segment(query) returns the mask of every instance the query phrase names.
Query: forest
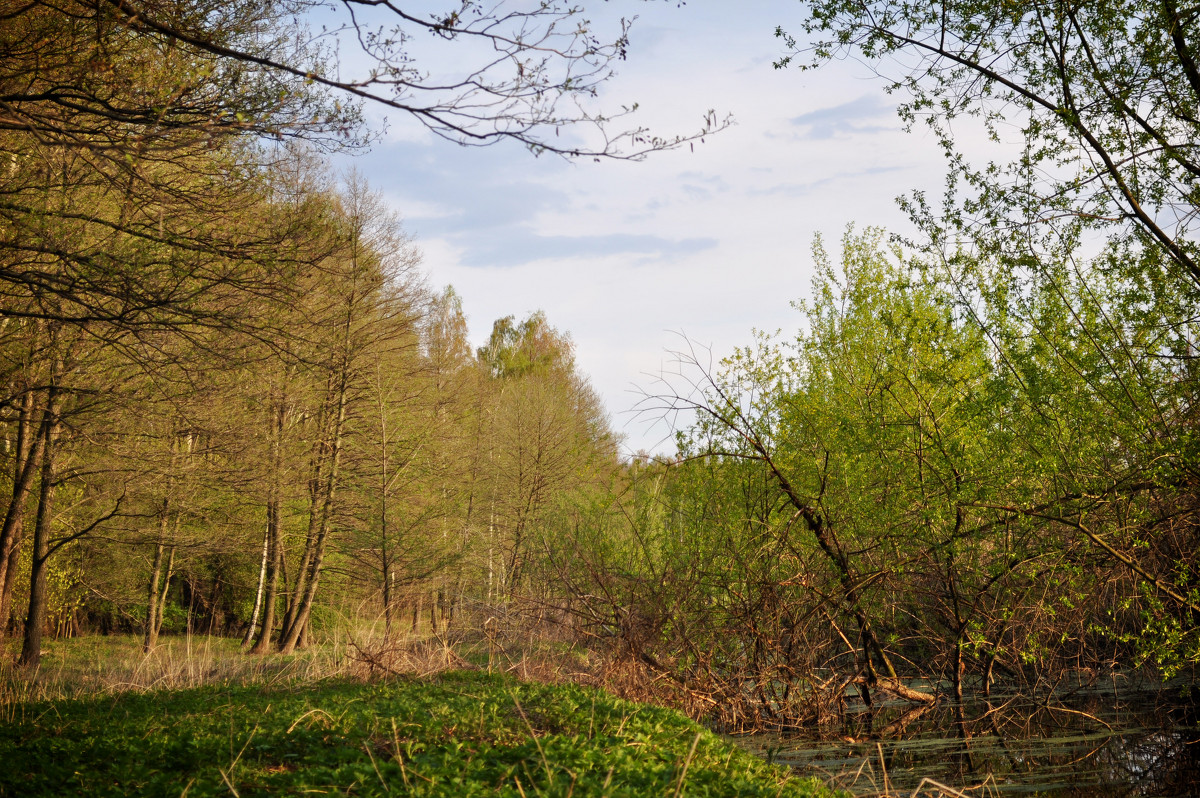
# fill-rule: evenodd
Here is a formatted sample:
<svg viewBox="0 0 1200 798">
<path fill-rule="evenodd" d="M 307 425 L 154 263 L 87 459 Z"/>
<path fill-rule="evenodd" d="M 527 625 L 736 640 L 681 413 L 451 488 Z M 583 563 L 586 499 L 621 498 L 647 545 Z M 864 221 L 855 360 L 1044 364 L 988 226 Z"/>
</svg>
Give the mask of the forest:
<svg viewBox="0 0 1200 798">
<path fill-rule="evenodd" d="M 844 722 L 848 704 L 918 711 L 947 705 L 965 725 L 972 695 L 1046 695 L 1123 676 L 1164 685 L 1178 706 L 1193 698 L 1200 655 L 1200 318 L 1200 251 L 1194 229 L 1200 204 L 1200 9 L 1165 0 L 1106 0 L 1100 3 L 808 2 L 801 27 L 777 30 L 778 69 L 813 69 L 847 56 L 874 63 L 910 127 L 933 131 L 951 166 L 944 198 L 906 197 L 919 241 L 865 225 L 810 244 L 817 274 L 790 333 L 757 334 L 716 362 L 686 339 L 638 409 L 675 420 L 673 453 L 623 457 L 611 418 L 576 361 L 571 335 L 539 312 L 496 319 L 484 347 L 472 347 L 458 289 L 429 287 L 417 247 L 387 203 L 358 172 L 333 173 L 327 153 L 371 144 L 364 108 L 379 105 L 410 115 L 453 143 L 511 141 L 549 157 L 638 158 L 720 132 L 715 116 L 697 133 L 664 139 L 580 109 L 625 50 L 575 24 L 572 5 L 462 2 L 450 14 L 421 16 L 373 3 L 339 3 L 372 67 L 362 78 L 346 77 L 302 18 L 310 2 L 14 1 L 0 5 L 0 628 L 8 673 L 35 673 L 49 640 L 133 634 L 147 656 L 171 637 L 207 635 L 237 640 L 244 658 L 276 657 L 336 643 L 386 673 L 416 644 L 569 650 L 582 679 L 627 697 L 674 707 L 723 732 L 810 730 Z M 405 36 L 418 33 L 494 53 L 458 85 L 436 83 L 405 56 Z M 972 162 L 955 138 L 965 120 L 998 135 L 1017 125 L 1022 145 L 1010 161 Z M 395 13 L 396 38 L 353 15 Z M 557 138 L 568 126 L 588 128 L 590 138 Z"/>
<path fill-rule="evenodd" d="M 330 175 L 321 147 L 361 145 L 358 111 L 286 65 L 321 53 L 289 49 L 286 5 L 190 4 L 129 16 L 120 4 L 17 4 L 4 18 L 5 153 L 3 245 L 4 517 L 0 546 L 3 633 L 23 636 L 20 663 L 36 666 L 43 636 L 136 631 L 150 651 L 163 631 L 240 635 L 255 654 L 304 646 L 325 615 L 365 603 L 385 626 L 436 630 L 478 606 L 501 606 L 538 577 L 532 552 L 550 508 L 604 480 L 617 461 L 603 409 L 573 363 L 572 342 L 539 314 L 497 320 L 487 347 L 473 352 L 455 290 L 431 291 L 420 272 L 419 255 L 395 216 L 359 175 Z M 459 97 L 419 108 L 423 118 L 446 134 L 483 135 L 452 117 Z M 389 92 L 405 75 L 399 65 L 378 82 Z M 538 107 L 521 116 L 509 107 L 510 122 L 540 123 Z M 534 91 L 539 78 L 522 78 L 529 86 L 502 85 L 493 92 Z M 579 61 L 599 57 L 591 47 L 563 57 Z"/>
</svg>

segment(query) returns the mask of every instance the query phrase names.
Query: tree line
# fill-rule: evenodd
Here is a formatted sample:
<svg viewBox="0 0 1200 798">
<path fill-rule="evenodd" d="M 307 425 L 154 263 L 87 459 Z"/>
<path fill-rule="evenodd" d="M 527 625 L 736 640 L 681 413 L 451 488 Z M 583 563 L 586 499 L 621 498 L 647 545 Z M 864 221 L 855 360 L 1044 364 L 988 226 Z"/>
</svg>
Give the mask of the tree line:
<svg viewBox="0 0 1200 798">
<path fill-rule="evenodd" d="M 591 95 L 623 51 L 627 27 L 603 42 L 570 4 L 544 3 L 527 13 L 471 1 L 442 16 L 343 4 L 319 31 L 303 16 L 320 3 L 135 3 L 131 2 L 14 3 L 0 20 L 0 367 L 4 510 L 0 539 L 0 633 L 23 632 L 22 662 L 37 664 L 43 634 L 82 628 L 136 628 L 151 649 L 163 627 L 241 633 L 252 651 L 303 646 L 330 580 L 381 603 L 389 628 L 400 623 L 401 607 L 422 607 L 435 627 L 472 599 L 501 601 L 522 582 L 537 520 L 581 467 L 613 461 L 614 445 L 598 401 L 573 364 L 571 340 L 540 315 L 500 321 L 485 352 L 471 352 L 457 294 L 430 292 L 418 271 L 418 252 L 361 177 L 333 179 L 322 162 L 323 150 L 363 147 L 374 134 L 362 123 L 362 102 L 386 105 L 463 144 L 510 140 L 539 152 L 626 157 L 679 142 L 620 132 L 573 100 Z M 489 46 L 468 80 L 452 83 L 412 60 L 413 36 L 420 34 L 469 53 L 475 41 Z M 354 78 L 333 43 L 360 46 L 369 69 Z M 573 125 L 593 132 L 558 138 Z"/>
<path fill-rule="evenodd" d="M 23 661 L 36 663 L 44 629 L 136 628 L 150 650 L 163 627 L 242 635 L 252 651 L 291 650 L 303 643 L 326 580 L 381 607 L 388 631 L 401 623 L 401 608 L 427 608 L 434 629 L 471 601 L 501 603 L 519 585 L 538 518 L 563 490 L 616 462 L 615 444 L 598 400 L 573 365 L 571 341 L 539 315 L 498 321 L 487 348 L 472 352 L 459 298 L 451 288 L 434 295 L 422 284 L 416 250 L 364 182 L 352 176 L 340 185 L 319 181 L 276 195 L 263 207 L 262 225 L 288 222 L 290 235 L 302 229 L 284 284 L 237 298 L 239 324 L 122 330 L 99 321 L 7 320 L 3 351 L 9 411 L 6 417 L 6 501 L 3 584 L 5 628 L 24 628 Z"/>
</svg>

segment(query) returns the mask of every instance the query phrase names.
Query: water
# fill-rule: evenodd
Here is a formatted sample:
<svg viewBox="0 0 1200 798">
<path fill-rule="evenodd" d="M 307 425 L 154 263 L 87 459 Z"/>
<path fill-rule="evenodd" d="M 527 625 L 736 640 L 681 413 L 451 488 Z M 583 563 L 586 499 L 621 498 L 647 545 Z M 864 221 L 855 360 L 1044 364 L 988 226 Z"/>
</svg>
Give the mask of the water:
<svg viewBox="0 0 1200 798">
<path fill-rule="evenodd" d="M 839 727 L 808 735 L 753 735 L 737 739 L 744 747 L 807 776 L 816 776 L 857 795 L 939 795 L 941 784 L 974 796 L 1085 796 L 1092 798 L 1200 796 L 1200 725 L 1176 709 L 1178 694 L 1111 687 L 1070 690 L 1039 702 L 1019 696 L 967 699 L 961 719 L 950 703 L 915 709 L 909 704 L 886 704 L 871 715 L 861 706 L 847 713 Z"/>
</svg>

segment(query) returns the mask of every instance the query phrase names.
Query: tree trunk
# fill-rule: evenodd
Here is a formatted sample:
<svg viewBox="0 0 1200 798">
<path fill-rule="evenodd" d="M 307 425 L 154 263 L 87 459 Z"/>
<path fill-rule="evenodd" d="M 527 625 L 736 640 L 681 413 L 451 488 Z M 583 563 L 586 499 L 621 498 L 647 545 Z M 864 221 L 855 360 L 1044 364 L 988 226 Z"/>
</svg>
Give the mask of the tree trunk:
<svg viewBox="0 0 1200 798">
<path fill-rule="evenodd" d="M 47 572 L 54 492 L 54 448 L 61 427 L 57 415 L 57 399 L 54 389 L 51 389 L 42 426 L 44 432 L 41 450 L 41 467 L 37 514 L 35 523 L 30 582 L 30 596 L 20 663 L 28 668 L 36 668 L 40 662 L 43 631 L 46 619 L 47 601 Z"/>
<path fill-rule="evenodd" d="M 263 605 L 262 627 L 254 644 L 250 650 L 251 654 L 264 654 L 269 651 L 271 637 L 274 629 L 281 567 L 283 555 L 278 500 L 275 496 L 268 501 L 268 519 L 267 532 L 268 550 L 266 558 L 267 572 Z"/>
<path fill-rule="evenodd" d="M 390 640 L 393 633 L 393 605 L 392 566 L 388 558 L 385 544 L 382 554 L 382 564 L 383 572 L 382 595 L 385 624 L 385 641 Z"/>
<path fill-rule="evenodd" d="M 23 541 L 24 525 L 23 521 L 24 515 L 23 510 L 18 517 L 13 538 L 13 544 L 6 559 L 0 561 L 0 596 L 0 641 L 7 636 L 12 614 L 12 598 L 19 565 L 21 545 Z"/>
<path fill-rule="evenodd" d="M 393 563 L 390 561 L 388 545 L 388 507 L 387 500 L 389 487 L 387 419 L 381 393 L 379 403 L 380 435 L 380 546 L 382 577 L 382 594 L 385 624 L 385 641 L 390 640 L 392 636 L 392 588 L 391 584 Z"/>
<path fill-rule="evenodd" d="M 337 405 L 330 432 L 321 448 L 329 448 L 328 458 L 322 458 L 326 466 L 324 476 L 311 492 L 309 533 L 302 565 L 308 567 L 297 575 L 293 599 L 280 644 L 280 653 L 289 654 L 293 652 L 308 624 L 318 585 L 330 528 L 331 517 L 342 451 L 342 438 L 346 417 L 347 394 L 349 374 L 345 363 L 338 378 L 336 398 Z"/>
<path fill-rule="evenodd" d="M 163 620 L 163 609 L 173 571 L 175 545 L 167 546 L 171 523 L 171 512 L 168 498 L 164 496 L 160 521 L 159 532 L 151 574 L 147 589 L 147 605 L 146 622 L 143 638 L 143 652 L 148 653 L 155 647 Z M 168 557 L 165 579 L 163 578 L 163 564 L 164 554 Z M 174 517 L 178 522 L 178 513 Z"/>
<path fill-rule="evenodd" d="M 325 438 L 317 443 L 317 452 L 314 457 L 313 474 L 310 480 L 309 521 L 304 548 L 295 575 L 294 583 L 290 593 L 282 624 L 280 647 L 282 651 L 288 637 L 293 639 L 289 647 L 293 648 L 302 622 L 300 618 L 302 605 L 307 594 L 315 556 L 323 541 L 321 534 L 322 517 L 321 508 L 326 507 L 324 473 L 327 461 L 323 451 L 329 438 Z"/>
<path fill-rule="evenodd" d="M 316 511 L 312 506 L 310 501 L 309 527 L 300 561 L 296 569 L 294 582 L 287 594 L 287 602 L 282 622 L 280 646 L 282 647 L 284 638 L 290 635 L 292 630 L 297 624 L 300 607 L 307 588 L 307 584 L 317 540 L 317 526 L 319 522 Z"/>
<path fill-rule="evenodd" d="M 160 585 L 159 585 L 165 550 L 164 544 L 161 539 L 156 546 L 151 573 L 147 588 L 147 607 L 143 638 L 143 653 L 150 653 L 156 646 L 159 628 L 158 624 Z M 164 516 L 163 524 L 167 523 Z"/>
<path fill-rule="evenodd" d="M 281 474 L 283 466 L 283 438 L 288 416 L 285 387 L 281 386 L 273 409 L 270 460 L 270 467 L 267 506 L 266 554 L 264 560 L 267 568 L 264 593 L 262 628 L 250 652 L 257 655 L 266 654 L 269 650 L 271 638 L 274 628 L 281 572 L 284 567 L 284 558 L 281 522 Z M 285 572 L 283 593 L 287 592 Z"/>
<path fill-rule="evenodd" d="M 174 571 L 174 562 L 176 551 L 176 545 L 171 545 L 168 549 L 168 553 L 166 569 L 156 607 L 155 624 L 154 631 L 156 640 L 160 632 L 164 618 L 163 612 Z"/>
<path fill-rule="evenodd" d="M 205 632 L 207 636 L 212 636 L 218 631 L 218 627 L 224 623 L 224 613 L 221 600 L 221 588 L 224 576 L 222 569 L 216 569 L 213 574 L 212 587 L 207 600 L 208 614 L 208 621 Z"/>
<path fill-rule="evenodd" d="M 42 456 L 49 420 L 45 413 L 33 436 L 33 417 L 35 413 L 35 396 L 30 390 L 23 399 L 19 419 L 12 492 L 0 530 L 0 567 L 0 624 L 0 638 L 4 637 L 16 572 L 16 559 L 23 538 L 25 505 L 31 489 L 35 470 Z"/>
<path fill-rule="evenodd" d="M 280 653 L 292 654 L 300 641 L 301 634 L 306 631 L 318 585 L 329 530 L 328 501 L 323 511 L 320 530 L 313 553 L 303 595 L 298 602 L 295 612 L 291 619 L 291 625 L 285 629 L 279 647 Z"/>
<path fill-rule="evenodd" d="M 264 531 L 264 539 L 261 558 L 260 571 L 257 582 L 256 592 L 250 621 L 240 647 L 244 649 L 248 648 L 254 640 L 257 625 L 259 620 L 267 575 L 270 537 L 269 523 Z"/>
<path fill-rule="evenodd" d="M 0 530 L 0 640 L 5 637 L 8 626 L 13 588 L 20 547 L 23 539 L 25 500 L 30 486 L 27 482 L 23 491 L 18 488 L 26 471 L 30 458 L 32 422 L 34 411 L 34 392 L 26 391 L 19 411 L 16 446 L 14 454 L 13 489 L 8 510 Z"/>
</svg>

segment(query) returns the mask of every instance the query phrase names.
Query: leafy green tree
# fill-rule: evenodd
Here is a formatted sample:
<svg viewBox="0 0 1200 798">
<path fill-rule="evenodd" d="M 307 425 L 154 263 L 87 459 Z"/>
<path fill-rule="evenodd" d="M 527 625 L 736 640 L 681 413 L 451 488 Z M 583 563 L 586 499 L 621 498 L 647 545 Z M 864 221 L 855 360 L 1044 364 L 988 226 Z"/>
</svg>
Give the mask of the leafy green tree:
<svg viewBox="0 0 1200 798">
<path fill-rule="evenodd" d="M 902 202 L 927 236 L 932 266 L 954 295 L 960 313 L 973 318 L 990 340 L 1012 412 L 1000 428 L 1022 430 L 1014 440 L 1029 451 L 1027 473 L 996 506 L 1055 535 L 1059 551 L 1090 563 L 1097 557 L 1128 576 L 1118 589 L 1128 599 L 1110 630 L 1149 646 L 1143 655 L 1167 664 L 1168 672 L 1196 659 L 1197 598 L 1187 540 L 1195 528 L 1196 450 L 1189 431 L 1196 389 L 1193 356 L 1197 332 L 1191 317 L 1200 283 L 1196 239 L 1200 83 L 1195 36 L 1198 9 L 1166 0 L 1075 4 L 941 2 L 924 7 L 887 0 L 867 3 L 808 2 L 802 38 L 778 31 L 789 51 L 778 63 L 813 67 L 830 58 L 854 53 L 876 64 L 892 89 L 908 97 L 899 110 L 911 125 L 922 120 L 933 128 L 948 157 L 947 193 L 939 206 L 918 192 Z M 955 137 L 967 119 L 978 120 L 1005 154 L 982 164 L 973 162 Z"/>
<path fill-rule="evenodd" d="M 885 247 L 881 230 L 846 235 L 836 266 L 818 240 L 813 298 L 800 306 L 805 324 L 793 342 L 766 335 L 710 369 L 693 349 L 681 353 L 682 372 L 653 403 L 663 410 L 697 414 L 652 500 L 638 497 L 604 536 L 629 542 L 641 564 L 623 562 L 616 546 L 575 533 L 578 565 L 561 564 L 594 622 L 607 624 L 635 657 L 658 674 L 720 698 L 730 715 L 766 725 L 825 718 L 847 686 L 856 684 L 869 704 L 881 690 L 921 704 L 932 699 L 907 685 L 903 677 L 938 677 L 954 686 L 961 721 L 964 685 L 988 690 L 995 679 L 1032 689 L 1061 669 L 1131 661 L 1136 653 L 1167 675 L 1194 657 L 1193 518 L 1180 502 L 1178 454 L 1164 414 L 1188 406 L 1191 386 L 1169 378 L 1174 362 L 1130 354 L 1182 345 L 1163 331 L 1187 327 L 1184 317 L 1163 328 L 1162 309 L 1128 304 L 1129 285 L 1099 265 L 1075 283 L 1067 276 L 1015 292 L 998 263 L 991 291 L 977 293 L 969 306 L 941 267 Z"/>
<path fill-rule="evenodd" d="M 488 344 L 478 350 L 478 360 L 489 376 L 483 396 L 481 436 L 478 443 L 480 493 L 486 504 L 486 574 L 488 599 L 514 599 L 534 555 L 542 551 L 542 524 L 559 495 L 576 489 L 615 461 L 615 444 L 600 402 L 585 378 L 574 370 L 573 344 L 568 336 L 553 328 L 539 311 L 517 324 L 511 316 L 496 320 Z"/>
<path fill-rule="evenodd" d="M 573 346 L 569 340 L 548 324 L 544 313 L 538 310 L 518 324 L 513 316 L 506 316 L 495 322 L 487 344 L 478 350 L 478 359 L 488 367 L 494 378 L 519 377 L 533 373 L 541 374 L 550 373 L 566 374 L 573 370 Z"/>
<path fill-rule="evenodd" d="M 950 304 L 937 291 L 913 282 L 893 252 L 891 260 L 882 251 L 879 231 L 845 238 L 841 269 L 836 271 L 818 244 L 814 304 L 804 307 L 808 329 L 791 348 L 764 338 L 725 361 L 717 375 L 702 371 L 688 390 L 666 397 L 670 409 L 693 409 L 699 416 L 682 449 L 684 456 L 721 463 L 760 497 L 740 509 L 729 507 L 744 540 L 774 541 L 812 578 L 834 594 L 820 610 L 855 655 L 857 679 L 867 701 L 878 686 L 904 695 L 908 691 L 898 682 L 895 603 L 885 598 L 904 589 L 894 580 L 915 570 L 915 561 L 962 531 L 962 504 L 974 486 L 969 475 L 984 473 L 969 461 L 980 454 L 967 449 L 978 422 L 972 396 L 988 378 L 988 362 L 980 335 L 954 318 Z"/>
<path fill-rule="evenodd" d="M 890 88 L 909 95 L 900 112 L 909 122 L 924 121 L 936 132 L 951 162 L 946 204 L 938 211 L 918 196 L 911 207 L 938 243 L 951 246 L 958 235 L 996 251 L 1018 252 L 1070 250 L 1087 229 L 1119 242 L 1131 238 L 1161 256 L 1127 266 L 1154 268 L 1158 277 L 1200 288 L 1200 268 L 1194 231 L 1200 199 L 1200 74 L 1196 39 L 1200 10 L 1169 0 L 1104 0 L 1100 2 L 1050 4 L 1020 0 L 999 5 L 971 0 L 948 0 L 921 5 L 891 0 L 852 3 L 815 1 L 805 3 L 804 38 L 778 31 L 789 51 L 776 65 L 816 66 L 830 58 L 853 54 L 878 64 Z M 1011 160 L 972 165 L 959 147 L 951 123 L 962 116 L 978 118 L 997 141 L 1016 144 L 1020 152 Z"/>
</svg>

